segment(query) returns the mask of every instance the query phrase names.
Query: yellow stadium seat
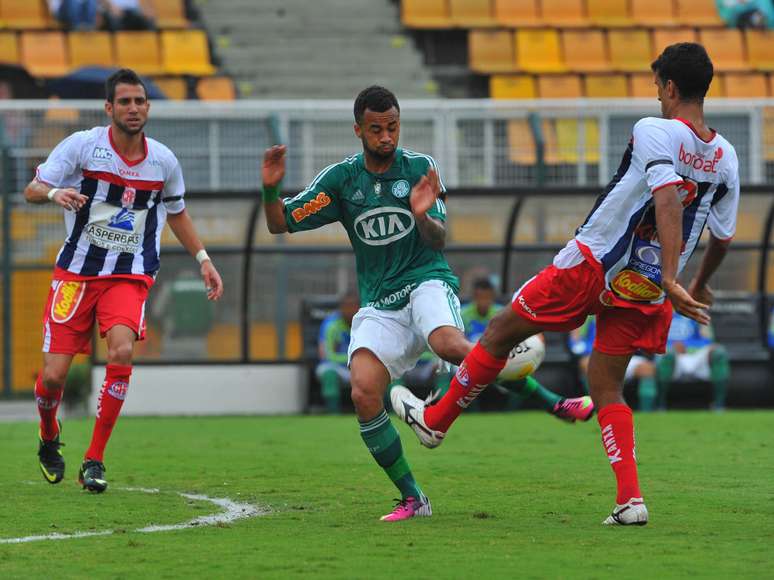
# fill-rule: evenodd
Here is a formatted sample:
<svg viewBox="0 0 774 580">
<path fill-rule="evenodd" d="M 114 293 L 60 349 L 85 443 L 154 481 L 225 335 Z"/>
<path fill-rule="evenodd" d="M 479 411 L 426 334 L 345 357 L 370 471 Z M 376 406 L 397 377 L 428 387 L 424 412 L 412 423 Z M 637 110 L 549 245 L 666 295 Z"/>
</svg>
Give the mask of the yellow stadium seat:
<svg viewBox="0 0 774 580">
<path fill-rule="evenodd" d="M 542 22 L 538 10 L 538 5 L 537 0 L 494 0 L 494 4 L 495 18 L 498 24 L 509 27 L 520 27 L 539 26 Z"/>
<path fill-rule="evenodd" d="M 650 34 L 646 30 L 638 29 L 636 30 L 610 30 L 608 34 L 609 51 L 612 69 L 625 72 L 637 72 L 650 70 L 650 65 L 652 61 L 652 54 Z"/>
<path fill-rule="evenodd" d="M 46 78 L 62 76 L 69 72 L 65 35 L 61 32 L 41 32 L 27 31 L 21 33 L 20 43 L 21 63 L 31 75 Z"/>
<path fill-rule="evenodd" d="M 737 71 L 746 70 L 750 68 L 745 58 L 742 35 L 740 31 L 735 29 L 707 29 L 699 30 L 699 41 L 706 49 L 712 61 L 716 71 Z"/>
<path fill-rule="evenodd" d="M 509 120 L 507 126 L 507 132 L 509 151 L 509 160 L 513 163 L 523 165 L 533 165 L 536 161 L 536 154 L 534 138 L 528 123 L 526 120 L 521 119 L 517 120 Z"/>
<path fill-rule="evenodd" d="M 604 34 L 601 30 L 584 29 L 562 31 L 562 43 L 564 62 L 569 70 L 579 72 L 586 72 L 609 71 L 610 65 L 606 51 Z"/>
<path fill-rule="evenodd" d="M 196 88 L 196 94 L 200 100 L 213 101 L 232 101 L 236 99 L 236 92 L 234 84 L 231 78 L 227 77 L 206 77 L 199 79 Z"/>
<path fill-rule="evenodd" d="M 725 96 L 729 98 L 765 98 L 769 96 L 766 75 L 761 73 L 726 73 L 724 77 Z"/>
<path fill-rule="evenodd" d="M 187 100 L 188 88 L 186 80 L 180 77 L 168 77 L 166 78 L 155 78 L 153 82 L 164 94 L 169 100 Z"/>
<path fill-rule="evenodd" d="M 589 25 L 589 21 L 586 17 L 584 9 L 583 0 L 541 0 L 542 14 L 542 19 L 546 25 L 565 28 L 570 27 L 585 27 Z"/>
<path fill-rule="evenodd" d="M 73 31 L 68 34 L 69 59 L 71 67 L 75 69 L 87 66 L 97 66 L 112 67 L 116 64 L 113 54 L 113 43 L 110 33 L 106 32 L 97 32 Z"/>
<path fill-rule="evenodd" d="M 404 26 L 412 28 L 447 28 L 451 26 L 449 11 L 447 0 L 401 0 L 401 19 Z"/>
<path fill-rule="evenodd" d="M 774 71 L 774 32 L 768 31 L 750 30 L 746 30 L 745 34 L 748 58 L 750 66 L 758 70 L 765 71 Z"/>
<path fill-rule="evenodd" d="M 593 25 L 604 27 L 623 27 L 632 26 L 633 22 L 629 13 L 629 8 L 628 3 L 620 0 L 587 0 L 587 14 L 589 19 Z"/>
<path fill-rule="evenodd" d="M 654 75 L 651 73 L 639 73 L 630 75 L 629 92 L 631 97 L 638 98 L 657 98 L 657 88 L 654 81 Z"/>
<path fill-rule="evenodd" d="M 562 159 L 559 150 L 555 119 L 544 119 L 541 125 L 542 134 L 544 146 L 544 160 L 546 164 L 553 165 L 562 164 Z"/>
<path fill-rule="evenodd" d="M 494 99 L 533 99 L 537 97 L 534 79 L 528 75 L 493 75 L 490 79 L 490 97 Z"/>
<path fill-rule="evenodd" d="M 152 31 L 120 31 L 114 34 L 116 66 L 123 67 L 130 67 L 139 74 L 150 75 L 157 75 L 162 73 L 158 34 Z"/>
<path fill-rule="evenodd" d="M 165 72 L 172 74 L 213 75 L 216 70 L 211 64 L 206 32 L 200 30 L 184 30 L 180 31 L 161 31 L 162 64 Z"/>
<path fill-rule="evenodd" d="M 469 34 L 469 65 L 472 71 L 488 73 L 513 71 L 515 67 L 514 62 L 513 33 L 504 30 L 494 31 L 472 30 Z"/>
<path fill-rule="evenodd" d="M 676 25 L 673 0 L 631 0 L 631 14 L 632 20 L 636 25 L 649 27 L 672 26 Z"/>
<path fill-rule="evenodd" d="M 523 29 L 515 32 L 516 46 L 516 61 L 518 70 L 530 72 L 563 72 L 567 69 L 562 62 L 558 32 L 553 29 Z"/>
<path fill-rule="evenodd" d="M 450 14 L 452 25 L 467 28 L 495 26 L 497 23 L 494 17 L 492 4 L 490 0 L 449 0 Z"/>
<path fill-rule="evenodd" d="M 676 19 L 679 24 L 692 27 L 717 26 L 725 26 L 717 11 L 715 0 L 676 0 Z"/>
<path fill-rule="evenodd" d="M 599 127 L 597 119 L 586 119 L 582 121 L 575 119 L 556 119 L 555 125 L 558 159 L 560 163 L 575 164 L 580 161 L 579 151 L 583 151 L 585 163 L 596 164 L 600 161 Z M 580 128 L 585 130 L 584 143 L 580 148 Z"/>
<path fill-rule="evenodd" d="M 0 32 L 0 62 L 6 64 L 14 64 L 16 65 L 20 63 L 20 59 L 17 35 L 15 32 Z"/>
<path fill-rule="evenodd" d="M 720 98 L 725 97 L 725 84 L 721 74 L 715 73 L 714 77 L 706 94 L 706 97 L 711 98 Z"/>
<path fill-rule="evenodd" d="M 161 29 L 176 28 L 188 28 L 189 22 L 185 13 L 185 8 L 183 0 L 152 0 L 153 13 L 156 25 Z"/>
<path fill-rule="evenodd" d="M 44 0 L 0 0 L 0 21 L 4 26 L 17 29 L 34 29 L 45 28 L 49 25 L 48 12 Z"/>
<path fill-rule="evenodd" d="M 691 28 L 661 28 L 653 30 L 653 55 L 654 59 L 660 55 L 665 48 L 673 44 L 684 42 L 696 42 L 697 38 L 696 31 Z"/>
<path fill-rule="evenodd" d="M 620 98 L 629 96 L 628 92 L 627 79 L 625 75 L 603 74 L 595 74 L 593 75 L 587 75 L 585 81 L 585 93 L 587 98 Z"/>
<path fill-rule="evenodd" d="M 768 107 L 763 109 L 763 141 L 764 145 L 763 149 L 764 153 L 764 157 L 766 161 L 774 161 L 774 107 Z"/>
<path fill-rule="evenodd" d="M 540 75 L 538 78 L 538 91 L 540 98 L 550 99 L 563 98 L 581 98 L 583 94 L 581 79 L 578 75 Z"/>
</svg>

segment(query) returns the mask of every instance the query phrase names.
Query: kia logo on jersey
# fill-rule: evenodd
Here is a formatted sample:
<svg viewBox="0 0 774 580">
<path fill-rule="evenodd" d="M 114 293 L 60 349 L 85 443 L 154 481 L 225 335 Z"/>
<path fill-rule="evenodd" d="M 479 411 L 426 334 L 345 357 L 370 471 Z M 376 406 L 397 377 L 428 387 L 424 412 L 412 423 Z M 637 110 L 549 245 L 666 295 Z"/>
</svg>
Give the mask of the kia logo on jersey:
<svg viewBox="0 0 774 580">
<path fill-rule="evenodd" d="M 717 173 L 717 164 L 723 156 L 723 150 L 719 146 L 715 151 L 712 160 L 706 159 L 700 154 L 696 153 L 691 153 L 686 151 L 683 144 L 681 142 L 679 153 L 679 161 L 693 168 L 693 169 L 710 173 Z"/>
</svg>

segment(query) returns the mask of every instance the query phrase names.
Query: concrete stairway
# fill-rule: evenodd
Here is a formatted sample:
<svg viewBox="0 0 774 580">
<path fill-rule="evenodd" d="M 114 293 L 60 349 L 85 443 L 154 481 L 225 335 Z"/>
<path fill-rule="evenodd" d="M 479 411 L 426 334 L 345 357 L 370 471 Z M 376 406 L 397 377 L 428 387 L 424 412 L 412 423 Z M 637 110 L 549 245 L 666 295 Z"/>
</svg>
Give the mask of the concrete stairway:
<svg viewBox="0 0 774 580">
<path fill-rule="evenodd" d="M 381 84 L 393 90 L 400 99 L 435 96 L 436 88 L 428 70 L 422 63 L 422 56 L 410 39 L 402 34 L 397 5 L 385 0 L 199 0 L 199 7 L 204 23 L 212 37 L 223 67 L 235 80 L 241 96 L 251 98 L 331 98 L 352 99 L 363 88 L 371 84 Z"/>
</svg>

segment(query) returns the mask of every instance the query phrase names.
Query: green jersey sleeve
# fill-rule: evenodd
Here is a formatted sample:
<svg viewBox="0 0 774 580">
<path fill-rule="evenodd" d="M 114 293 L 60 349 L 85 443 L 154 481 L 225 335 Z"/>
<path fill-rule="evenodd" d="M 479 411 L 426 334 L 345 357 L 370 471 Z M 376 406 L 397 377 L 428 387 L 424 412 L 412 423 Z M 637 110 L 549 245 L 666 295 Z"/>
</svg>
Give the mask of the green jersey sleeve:
<svg viewBox="0 0 774 580">
<path fill-rule="evenodd" d="M 337 164 L 328 167 L 317 175 L 313 181 L 300 193 L 285 202 L 285 215 L 289 232 L 311 230 L 340 220 L 339 199 L 341 176 L 341 170 Z"/>
</svg>

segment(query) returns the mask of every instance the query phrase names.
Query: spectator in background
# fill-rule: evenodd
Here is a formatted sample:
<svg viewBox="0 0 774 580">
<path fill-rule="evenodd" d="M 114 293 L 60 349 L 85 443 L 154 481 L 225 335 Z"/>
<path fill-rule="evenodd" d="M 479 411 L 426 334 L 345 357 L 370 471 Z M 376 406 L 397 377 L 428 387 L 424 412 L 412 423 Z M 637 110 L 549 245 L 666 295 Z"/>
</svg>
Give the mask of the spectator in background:
<svg viewBox="0 0 774 580">
<path fill-rule="evenodd" d="M 672 383 L 690 381 L 711 381 L 714 388 L 713 410 L 720 411 L 724 409 L 728 381 L 730 374 L 730 368 L 728 356 L 724 347 L 715 343 L 711 326 L 705 326 L 676 312 L 675 311 L 670 328 L 666 353 L 657 358 L 658 376 L 659 405 L 662 409 L 666 408 L 666 399 Z"/>
<path fill-rule="evenodd" d="M 114 31 L 121 30 L 146 30 L 155 28 L 155 24 L 153 18 L 143 7 L 139 0 L 101 0 L 103 3 L 105 26 L 108 30 Z"/>
<path fill-rule="evenodd" d="M 774 2 L 771 0 L 716 0 L 717 9 L 720 16 L 729 27 L 740 28 L 753 28 L 764 29 L 774 27 Z"/>
<path fill-rule="evenodd" d="M 637 380 L 639 411 L 653 411 L 658 393 L 656 377 L 656 366 L 650 359 L 640 354 L 634 354 L 631 358 L 625 372 L 624 382 L 628 382 L 633 380 Z M 594 316 L 589 316 L 583 325 L 569 334 L 569 345 L 572 352 L 578 358 L 579 374 L 585 390 L 588 393 L 588 364 L 595 337 L 595 325 L 596 321 Z"/>
<path fill-rule="evenodd" d="M 341 409 L 341 388 L 350 388 L 350 371 L 348 367 L 348 352 L 352 320 L 359 309 L 359 296 L 354 292 L 348 292 L 341 299 L 338 311 L 333 313 L 323 320 L 319 333 L 319 356 L 320 362 L 316 369 L 316 375 L 321 385 L 321 393 L 325 403 L 327 411 L 331 413 L 339 413 Z"/>
<path fill-rule="evenodd" d="M 78 30 L 94 30 L 97 25 L 98 0 L 48 0 L 48 5 L 50 13 L 61 25 L 67 29 Z"/>
</svg>

